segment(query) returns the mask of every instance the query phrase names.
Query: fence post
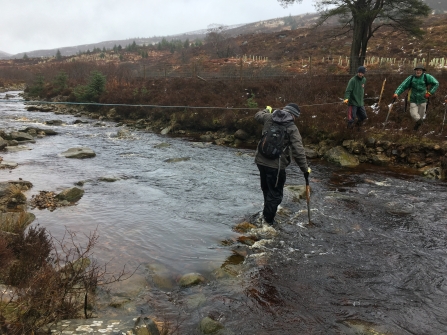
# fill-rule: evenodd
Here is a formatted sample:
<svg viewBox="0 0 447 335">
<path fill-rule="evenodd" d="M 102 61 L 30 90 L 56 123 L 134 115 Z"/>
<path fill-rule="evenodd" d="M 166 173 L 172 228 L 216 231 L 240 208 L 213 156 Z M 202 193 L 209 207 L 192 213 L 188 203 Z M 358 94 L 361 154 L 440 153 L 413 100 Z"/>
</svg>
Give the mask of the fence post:
<svg viewBox="0 0 447 335">
<path fill-rule="evenodd" d="M 241 57 L 240 62 L 240 79 L 242 82 L 242 78 L 243 64 L 243 60 Z"/>
<path fill-rule="evenodd" d="M 310 56 L 309 59 L 309 75 L 312 75 L 312 56 Z"/>
</svg>

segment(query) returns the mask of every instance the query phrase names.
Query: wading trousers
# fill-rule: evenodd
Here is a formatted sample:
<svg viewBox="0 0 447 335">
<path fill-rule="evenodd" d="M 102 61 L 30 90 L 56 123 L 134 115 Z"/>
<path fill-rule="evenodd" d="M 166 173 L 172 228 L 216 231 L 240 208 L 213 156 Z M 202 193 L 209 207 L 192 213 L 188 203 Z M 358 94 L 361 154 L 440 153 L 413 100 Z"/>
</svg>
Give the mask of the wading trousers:
<svg viewBox="0 0 447 335">
<path fill-rule="evenodd" d="M 263 213 L 265 221 L 269 224 L 272 224 L 277 211 L 277 209 L 283 198 L 283 190 L 286 179 L 286 173 L 285 169 L 281 169 L 278 177 L 278 169 L 273 168 L 257 164 L 257 166 L 260 172 L 260 176 L 261 188 L 263 193 L 264 199 L 264 206 Z"/>
</svg>

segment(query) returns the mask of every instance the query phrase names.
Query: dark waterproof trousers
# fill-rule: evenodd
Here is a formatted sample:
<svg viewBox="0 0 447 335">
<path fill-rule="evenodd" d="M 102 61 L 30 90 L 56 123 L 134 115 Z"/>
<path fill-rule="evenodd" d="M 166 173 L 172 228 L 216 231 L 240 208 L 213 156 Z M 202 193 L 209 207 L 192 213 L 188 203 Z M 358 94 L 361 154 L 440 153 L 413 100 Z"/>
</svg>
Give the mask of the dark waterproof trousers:
<svg viewBox="0 0 447 335">
<path fill-rule="evenodd" d="M 264 199 L 264 207 L 263 212 L 264 218 L 267 223 L 272 224 L 277 211 L 277 209 L 283 198 L 283 190 L 286 179 L 286 173 L 284 169 L 281 169 L 278 177 L 278 169 L 273 168 L 257 164 L 260 174 L 261 188 L 263 193 Z"/>
<path fill-rule="evenodd" d="M 352 106 L 348 106 L 347 117 L 348 121 L 348 125 L 353 124 L 356 118 L 358 119 L 358 124 L 360 125 L 367 117 L 366 111 L 364 106 L 359 106 L 361 107 L 350 105 Z"/>
</svg>

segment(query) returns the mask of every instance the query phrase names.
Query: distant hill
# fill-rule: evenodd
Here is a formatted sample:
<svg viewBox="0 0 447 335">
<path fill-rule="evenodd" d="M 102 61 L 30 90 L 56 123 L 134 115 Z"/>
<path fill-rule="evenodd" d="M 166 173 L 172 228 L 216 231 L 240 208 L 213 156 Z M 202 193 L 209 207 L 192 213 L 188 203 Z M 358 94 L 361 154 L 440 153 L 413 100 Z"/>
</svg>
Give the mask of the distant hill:
<svg viewBox="0 0 447 335">
<path fill-rule="evenodd" d="M 81 52 L 91 51 L 95 48 L 106 49 L 113 49 L 114 46 L 126 47 L 134 42 L 140 46 L 160 43 L 163 38 L 169 41 L 174 40 L 179 40 L 184 41 L 188 38 L 191 42 L 197 39 L 202 40 L 206 37 L 208 29 L 196 30 L 198 31 L 187 32 L 182 34 L 162 36 L 156 36 L 148 38 L 132 38 L 121 40 L 113 40 L 100 42 L 96 43 L 42 50 L 38 50 L 26 52 L 27 56 L 32 58 L 39 57 L 51 57 L 56 55 L 58 49 L 62 56 L 71 56 Z M 314 24 L 319 16 L 317 13 L 309 13 L 300 15 L 284 17 L 244 24 L 229 26 L 224 27 L 227 37 L 233 37 L 250 34 L 278 32 L 284 30 L 291 30 L 309 27 Z M 447 13 L 447 0 L 423 0 L 433 9 L 433 13 L 440 14 Z M 25 52 L 13 55 L 0 51 L 0 59 L 23 58 Z M 332 19 L 329 24 L 335 23 L 336 19 Z"/>
<path fill-rule="evenodd" d="M 133 43 L 134 40 L 137 45 L 144 45 L 156 44 L 164 38 L 169 41 L 172 40 L 180 40 L 184 41 L 188 38 L 191 42 L 197 39 L 203 40 L 209 29 L 204 29 L 176 35 L 160 36 L 156 36 L 148 38 L 131 38 L 123 40 L 117 40 L 105 41 L 92 44 L 87 44 L 69 47 L 63 47 L 55 49 L 38 50 L 26 52 L 27 56 L 32 58 L 37 57 L 51 57 L 56 55 L 58 49 L 62 56 L 71 56 L 81 52 L 91 51 L 95 48 L 106 49 L 113 49 L 114 45 L 124 47 Z M 229 26 L 224 27 L 226 34 L 231 37 L 248 34 L 280 31 L 284 29 L 291 29 L 307 27 L 314 23 L 318 15 L 314 13 L 312 14 L 305 14 L 261 21 L 252 23 Z M 5 53 L 0 53 L 0 59 L 15 58 L 19 59 L 24 57 L 25 52 L 12 55 Z"/>
<path fill-rule="evenodd" d="M 13 55 L 10 54 L 2 51 L 1 51 L 0 52 L 0 58 L 8 58 Z"/>
</svg>

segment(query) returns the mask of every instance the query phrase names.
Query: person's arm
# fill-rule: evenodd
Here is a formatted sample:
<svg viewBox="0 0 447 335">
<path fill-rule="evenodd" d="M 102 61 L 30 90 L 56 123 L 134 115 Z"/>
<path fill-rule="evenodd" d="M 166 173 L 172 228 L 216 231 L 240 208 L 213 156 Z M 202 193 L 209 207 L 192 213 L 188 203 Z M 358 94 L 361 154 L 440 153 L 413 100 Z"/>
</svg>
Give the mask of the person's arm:
<svg viewBox="0 0 447 335">
<path fill-rule="evenodd" d="M 307 172 L 308 168 L 307 161 L 303 144 L 301 136 L 296 126 L 290 134 L 290 145 L 292 156 L 296 163 L 300 168 L 303 173 Z"/>
<path fill-rule="evenodd" d="M 351 77 L 348 83 L 347 87 L 345 91 L 344 97 L 345 101 L 347 99 L 349 100 L 354 87 L 352 86 L 354 86 L 354 82 Z"/>
<path fill-rule="evenodd" d="M 410 81 L 412 77 L 413 76 L 409 76 L 402 82 L 396 90 L 395 93 L 396 95 L 400 95 L 402 93 L 407 89 L 408 89 L 410 85 Z"/>
<path fill-rule="evenodd" d="M 257 122 L 263 124 L 264 124 L 265 120 L 268 115 L 271 115 L 270 111 L 267 108 L 256 113 L 254 117 Z"/>
<path fill-rule="evenodd" d="M 426 74 L 427 78 L 427 83 L 430 85 L 430 89 L 427 91 L 431 94 L 434 94 L 438 88 L 439 87 L 439 83 L 432 75 Z"/>
</svg>

